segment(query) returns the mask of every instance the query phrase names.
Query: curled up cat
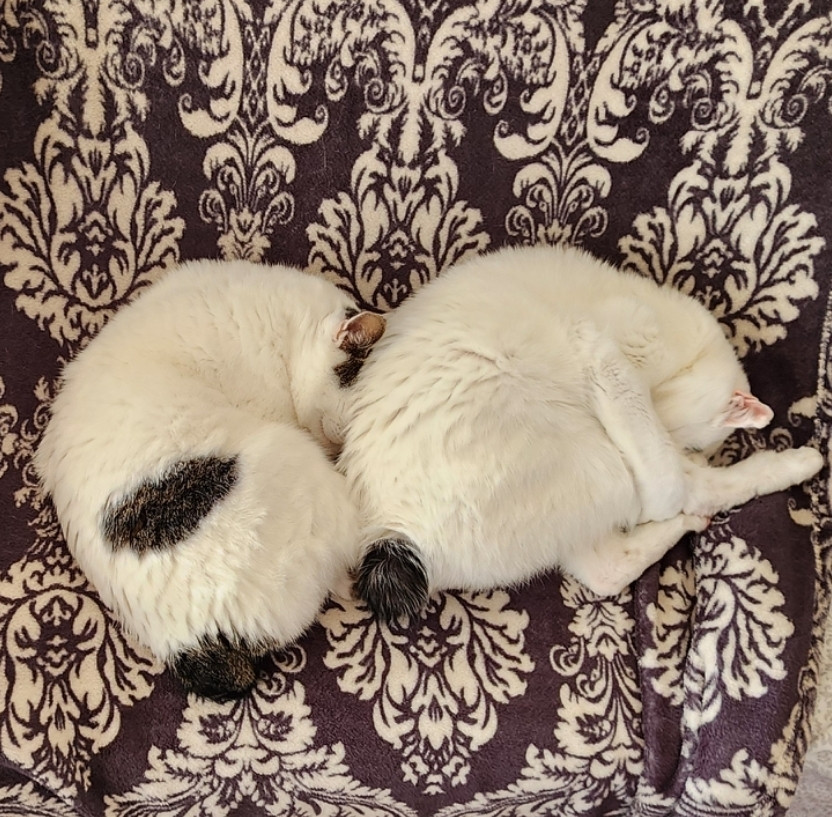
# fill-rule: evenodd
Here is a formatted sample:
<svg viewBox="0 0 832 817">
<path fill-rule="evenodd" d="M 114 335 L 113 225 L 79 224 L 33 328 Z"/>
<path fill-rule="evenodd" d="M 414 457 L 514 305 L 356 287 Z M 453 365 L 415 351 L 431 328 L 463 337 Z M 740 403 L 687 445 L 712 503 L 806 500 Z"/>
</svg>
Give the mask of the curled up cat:
<svg viewBox="0 0 832 817">
<path fill-rule="evenodd" d="M 600 595 L 618 594 L 689 531 L 702 531 L 714 513 L 809 479 L 822 468 L 823 457 L 812 448 L 759 452 L 728 468 L 707 467 L 693 452 L 713 453 L 734 428 L 762 428 L 772 419 L 772 410 L 754 397 L 735 353 L 714 317 L 692 298 L 638 276 L 623 273 L 575 248 L 509 248 L 465 261 L 428 284 L 387 317 L 388 329 L 356 380 L 340 463 L 364 518 L 363 556 L 356 574 L 356 592 L 384 621 L 417 614 L 433 591 L 452 588 L 474 590 L 515 584 L 557 566 Z"/>
<path fill-rule="evenodd" d="M 375 340 L 384 332 L 384 318 L 355 310 L 351 299 L 329 282 L 288 267 L 270 268 L 245 262 L 192 261 L 172 271 L 118 313 L 67 367 L 34 461 L 46 491 L 50 492 L 69 548 L 106 605 L 111 608 L 129 632 L 172 668 L 188 690 L 221 700 L 244 694 L 255 682 L 257 661 L 265 652 L 293 641 L 312 623 L 326 595 L 356 558 L 359 532 L 357 516 L 344 479 L 330 461 L 340 446 L 347 392 Z"/>
</svg>

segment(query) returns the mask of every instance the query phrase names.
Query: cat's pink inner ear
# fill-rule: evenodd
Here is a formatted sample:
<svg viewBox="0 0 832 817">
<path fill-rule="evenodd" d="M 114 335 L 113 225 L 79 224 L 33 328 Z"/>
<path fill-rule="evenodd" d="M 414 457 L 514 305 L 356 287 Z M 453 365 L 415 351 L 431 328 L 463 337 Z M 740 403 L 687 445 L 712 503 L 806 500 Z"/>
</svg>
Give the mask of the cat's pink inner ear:
<svg viewBox="0 0 832 817">
<path fill-rule="evenodd" d="M 737 390 L 733 394 L 727 411 L 724 417 L 724 425 L 733 428 L 763 428 L 772 420 L 774 413 L 772 409 L 751 394 Z"/>
<path fill-rule="evenodd" d="M 367 349 L 373 345 L 384 333 L 386 326 L 386 320 L 380 315 L 365 311 L 357 314 L 341 323 L 335 335 L 335 341 L 339 348 L 349 352 Z"/>
</svg>

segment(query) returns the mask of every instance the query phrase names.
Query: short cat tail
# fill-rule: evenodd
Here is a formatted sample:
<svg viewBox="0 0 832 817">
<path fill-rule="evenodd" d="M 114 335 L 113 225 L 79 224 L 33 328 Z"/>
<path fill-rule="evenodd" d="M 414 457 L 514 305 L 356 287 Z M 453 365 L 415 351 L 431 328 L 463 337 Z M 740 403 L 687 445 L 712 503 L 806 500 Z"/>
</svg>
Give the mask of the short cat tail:
<svg viewBox="0 0 832 817">
<path fill-rule="evenodd" d="M 186 691 L 222 703 L 245 697 L 256 684 L 259 653 L 252 650 L 243 642 L 235 644 L 223 635 L 201 639 L 198 646 L 179 652 L 168 664 Z"/>
<path fill-rule="evenodd" d="M 427 570 L 414 544 L 405 538 L 384 538 L 376 541 L 369 545 L 357 570 L 355 588 L 358 595 L 378 618 L 389 625 L 404 616 L 413 619 L 427 604 L 429 599 Z"/>
</svg>

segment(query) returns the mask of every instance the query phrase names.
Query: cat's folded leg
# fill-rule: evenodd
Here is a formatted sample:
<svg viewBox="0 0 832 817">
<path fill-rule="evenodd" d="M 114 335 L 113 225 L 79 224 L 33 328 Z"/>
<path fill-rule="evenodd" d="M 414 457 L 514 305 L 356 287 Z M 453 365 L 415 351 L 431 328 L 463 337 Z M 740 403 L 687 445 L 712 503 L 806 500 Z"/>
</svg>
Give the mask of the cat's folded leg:
<svg viewBox="0 0 832 817">
<path fill-rule="evenodd" d="M 654 410 L 649 391 L 635 369 L 612 340 L 596 330 L 585 321 L 577 328 L 591 361 L 590 376 L 594 411 L 610 439 L 621 452 L 633 475 L 642 506 L 641 521 L 659 521 L 674 517 L 681 512 L 686 490 L 686 483 L 682 457 Z"/>
<path fill-rule="evenodd" d="M 599 596 L 614 596 L 620 593 L 643 574 L 646 569 L 656 562 L 688 532 L 699 532 L 705 529 L 711 520 L 707 517 L 684 514 L 663 521 L 642 523 L 629 531 L 614 531 L 594 546 L 577 549 L 561 560 L 561 567 Z"/>
<path fill-rule="evenodd" d="M 649 358 L 652 362 L 662 356 L 664 348 L 659 339 L 659 327 L 655 309 L 632 295 L 620 295 L 603 299 L 594 309 L 600 320 L 606 322 L 606 326 L 621 351 L 632 365 L 639 369 L 645 366 Z"/>
<path fill-rule="evenodd" d="M 688 477 L 688 494 L 684 504 L 684 512 L 693 514 L 711 515 L 740 505 L 756 497 L 780 491 L 808 480 L 820 471 L 824 464 L 824 457 L 810 446 L 782 451 L 763 451 L 755 453 L 739 463 L 725 467 L 705 467 L 688 460 L 685 467 Z"/>
</svg>

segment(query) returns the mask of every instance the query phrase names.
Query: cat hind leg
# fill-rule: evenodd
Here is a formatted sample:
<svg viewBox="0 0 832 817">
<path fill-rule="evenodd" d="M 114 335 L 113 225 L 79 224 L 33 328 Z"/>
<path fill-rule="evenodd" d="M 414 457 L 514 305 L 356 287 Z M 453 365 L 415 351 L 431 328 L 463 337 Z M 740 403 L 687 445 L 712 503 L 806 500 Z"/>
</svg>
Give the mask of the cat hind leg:
<svg viewBox="0 0 832 817">
<path fill-rule="evenodd" d="M 755 453 L 736 464 L 724 467 L 707 467 L 688 461 L 686 467 L 688 479 L 688 493 L 684 509 L 686 513 L 701 515 L 711 515 L 743 504 L 756 497 L 780 491 L 801 483 L 816 475 L 824 465 L 824 457 L 816 450 L 808 446 L 784 451 L 763 451 Z"/>
<path fill-rule="evenodd" d="M 243 698 L 256 684 L 259 656 L 243 643 L 234 644 L 221 634 L 215 637 L 203 639 L 197 647 L 182 651 L 170 661 L 170 667 L 187 692 L 221 702 Z"/>
<path fill-rule="evenodd" d="M 390 624 L 405 616 L 412 619 L 427 605 L 429 598 L 427 569 L 415 545 L 407 539 L 399 537 L 375 540 L 366 550 L 357 570 L 355 582 L 356 593 L 381 621 Z"/>
<path fill-rule="evenodd" d="M 710 521 L 708 517 L 682 514 L 666 520 L 639 524 L 630 531 L 614 531 L 593 547 L 586 547 L 573 551 L 561 563 L 562 568 L 599 596 L 616 596 L 641 576 L 645 570 L 655 563 L 688 532 L 700 532 L 706 528 Z"/>
</svg>

